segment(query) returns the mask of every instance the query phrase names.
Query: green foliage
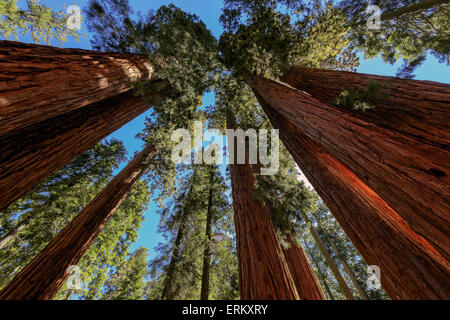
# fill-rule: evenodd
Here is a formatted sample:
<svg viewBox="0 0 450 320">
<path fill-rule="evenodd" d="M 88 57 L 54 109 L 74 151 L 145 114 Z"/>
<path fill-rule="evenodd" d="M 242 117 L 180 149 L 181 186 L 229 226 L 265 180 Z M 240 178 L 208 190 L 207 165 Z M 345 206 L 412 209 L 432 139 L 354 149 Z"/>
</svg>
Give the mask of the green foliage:
<svg viewBox="0 0 450 320">
<path fill-rule="evenodd" d="M 332 1 L 327 1 L 325 5 L 315 0 L 311 6 L 305 6 L 306 1 L 301 1 L 297 4 L 291 1 L 257 1 L 253 2 L 245 1 L 226 1 L 226 6 L 220 19 L 225 30 L 219 41 L 219 47 L 221 62 L 239 79 L 244 79 L 254 74 L 262 75 L 266 77 L 277 78 L 283 70 L 285 65 L 291 63 L 300 63 L 311 66 L 354 71 L 358 65 L 358 61 L 347 37 L 349 29 L 346 25 L 346 20 L 341 10 L 333 6 Z"/>
<path fill-rule="evenodd" d="M 105 284 L 105 292 L 102 298 L 104 300 L 142 300 L 144 295 L 145 283 L 144 279 L 147 273 L 147 265 L 146 258 L 148 253 L 146 248 L 141 247 L 128 255 L 128 259 L 125 260 L 110 277 Z"/>
<path fill-rule="evenodd" d="M 430 1 L 410 0 L 393 1 L 389 0 L 375 0 L 370 3 L 380 7 L 383 12 L 380 30 L 370 30 L 365 26 L 369 15 L 364 12 L 367 6 L 367 1 L 361 0 L 341 1 L 340 6 L 345 13 L 348 21 L 347 25 L 351 27 L 351 39 L 357 48 L 363 51 L 365 58 L 373 58 L 380 55 L 384 61 L 392 64 L 402 58 L 407 64 L 416 61 L 429 52 L 437 58 L 442 63 L 450 64 L 450 19 L 450 4 L 444 3 L 429 8 L 419 5 Z M 398 15 L 393 14 L 399 9 L 405 9 L 412 5 L 418 5 L 415 10 Z"/>
<path fill-rule="evenodd" d="M 342 91 L 339 96 L 334 99 L 334 103 L 357 110 L 365 111 L 375 107 L 370 101 L 378 91 L 381 85 L 378 81 L 369 80 L 368 89 L 350 87 Z"/>
<path fill-rule="evenodd" d="M 161 219 L 159 231 L 163 233 L 168 241 L 167 243 L 160 243 L 156 249 L 160 254 L 150 262 L 150 280 L 147 291 L 147 298 L 154 299 L 161 299 L 163 288 L 167 281 L 171 281 L 170 285 L 171 289 L 166 298 L 171 299 L 199 299 L 202 273 L 203 251 L 207 239 L 205 233 L 206 213 L 208 205 L 208 195 L 211 187 L 213 191 L 212 204 L 211 208 L 212 212 L 213 237 L 211 241 L 212 255 L 210 274 L 210 299 L 233 299 L 238 297 L 236 254 L 233 239 L 233 230 L 231 214 L 231 207 L 226 195 L 228 188 L 218 170 L 214 168 L 214 176 L 212 185 L 210 185 L 210 166 L 195 166 L 191 175 L 181 171 L 176 196 L 169 200 L 166 208 L 160 211 Z M 178 256 L 174 256 L 175 249 L 179 249 Z M 171 265 L 173 265 L 173 272 L 168 274 Z"/>
<path fill-rule="evenodd" d="M 2 0 L 0 3 L 0 36 L 7 39 L 13 37 L 17 40 L 19 34 L 24 35 L 30 32 L 34 42 L 49 44 L 53 38 L 58 40 L 60 44 L 66 41 L 68 36 L 73 36 L 78 42 L 80 34 L 76 31 L 67 27 L 67 23 L 68 15 L 63 11 L 55 11 L 48 7 L 42 4 L 37 0 L 27 0 L 27 9 L 22 9 L 17 6 L 17 0 Z"/>
</svg>

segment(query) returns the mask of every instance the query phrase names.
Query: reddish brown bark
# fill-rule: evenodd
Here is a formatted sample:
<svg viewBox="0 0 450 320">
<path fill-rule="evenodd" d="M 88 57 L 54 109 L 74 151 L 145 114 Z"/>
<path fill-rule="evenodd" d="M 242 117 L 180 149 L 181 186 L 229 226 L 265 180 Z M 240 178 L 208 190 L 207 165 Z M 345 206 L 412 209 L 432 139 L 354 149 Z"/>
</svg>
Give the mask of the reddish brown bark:
<svg viewBox="0 0 450 320">
<path fill-rule="evenodd" d="M 234 220 L 236 232 L 236 244 L 238 260 L 240 295 L 241 299 L 248 300 L 288 300 L 299 299 L 295 284 L 276 234 L 270 217 L 269 210 L 264 201 L 256 201 L 253 197 L 253 187 L 257 182 L 251 166 L 248 162 L 248 152 L 246 158 L 246 164 L 230 164 L 230 170 L 234 213 Z M 228 128 L 235 130 L 236 126 L 229 111 L 227 117 Z"/>
<path fill-rule="evenodd" d="M 380 84 L 380 88 L 369 100 L 375 107 L 366 111 L 353 110 L 353 113 L 363 117 L 367 121 L 416 139 L 420 142 L 436 146 L 448 151 L 450 136 L 450 85 L 431 81 L 406 80 L 398 78 L 351 72 L 312 68 L 297 65 L 288 67 L 288 71 L 281 77 L 282 81 L 298 89 L 306 92 L 324 102 L 333 103 L 334 99 L 339 96 L 342 91 L 350 87 L 367 89 L 370 79 Z"/>
<path fill-rule="evenodd" d="M 257 94 L 259 100 L 274 127 L 280 129 L 280 137 L 298 165 L 321 197 L 365 260 L 370 265 L 378 265 L 381 269 L 381 283 L 392 299 L 448 299 L 450 295 L 450 269 L 448 264 L 430 244 L 412 230 L 404 220 L 384 201 L 360 179 L 339 161 L 327 152 L 319 145 L 306 136 L 298 127 L 264 101 L 261 96 Z"/>
<path fill-rule="evenodd" d="M 0 136 L 4 135 L 10 131 L 18 129 L 105 99 L 130 90 L 132 86 L 131 81 L 150 80 L 154 72 L 154 68 L 148 59 L 144 56 L 129 54 L 106 53 L 77 49 L 65 49 L 46 46 L 9 41 L 0 41 Z"/>
<path fill-rule="evenodd" d="M 110 99 L 75 110 L 67 114 L 58 116 L 40 123 L 29 126 L 0 139 L 0 211 L 5 208 L 41 182 L 48 176 L 90 148 L 96 143 L 136 117 L 150 107 L 142 98 L 133 96 L 132 92 L 127 92 Z"/>
<path fill-rule="evenodd" d="M 302 247 L 298 246 L 293 240 L 291 236 L 287 234 L 287 240 L 290 245 L 290 247 L 286 249 L 282 248 L 291 273 L 295 283 L 301 300 L 326 300 L 314 271 Z"/>
<path fill-rule="evenodd" d="M 425 143 L 396 131 L 379 126 L 362 115 L 325 103 L 298 90 L 289 88 L 273 81 L 256 76 L 250 83 L 254 91 L 259 93 L 272 108 L 290 120 L 293 125 L 300 130 L 309 138 L 321 145 L 328 152 L 354 173 L 404 218 L 412 228 L 429 242 L 447 259 L 450 253 L 450 223 L 448 193 L 450 186 L 449 152 L 435 145 Z"/>
<path fill-rule="evenodd" d="M 83 211 L 79 214 L 24 268 L 0 293 L 0 300 L 41 300 L 52 299 L 66 279 L 69 274 L 68 270 L 69 266 L 77 264 L 102 230 L 108 221 L 146 170 L 147 166 L 147 159 L 156 152 L 153 147 L 149 146 L 139 153 L 86 207 Z"/>
</svg>

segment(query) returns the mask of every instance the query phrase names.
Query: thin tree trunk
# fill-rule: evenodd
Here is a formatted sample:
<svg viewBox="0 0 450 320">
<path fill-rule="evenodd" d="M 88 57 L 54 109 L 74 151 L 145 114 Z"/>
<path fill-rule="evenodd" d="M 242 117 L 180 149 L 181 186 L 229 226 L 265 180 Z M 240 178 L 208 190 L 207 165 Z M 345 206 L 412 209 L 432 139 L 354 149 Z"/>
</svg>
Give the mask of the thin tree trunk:
<svg viewBox="0 0 450 320">
<path fill-rule="evenodd" d="M 24 219 L 8 232 L 0 238 L 0 249 L 4 247 L 18 235 L 29 224 L 32 218 L 31 216 Z"/>
<path fill-rule="evenodd" d="M 450 243 L 449 239 L 450 229 L 450 203 L 447 198 L 450 185 L 449 151 L 436 144 L 429 144 L 394 130 L 377 125 L 363 115 L 328 104 L 300 91 L 261 77 L 255 77 L 249 82 L 252 87 L 274 110 L 285 117 L 308 138 L 319 144 L 332 156 L 353 172 L 406 220 L 413 230 L 428 241 L 447 259 L 450 253 Z M 450 86 L 447 86 L 448 94 L 443 89 L 440 95 L 435 96 L 435 100 L 447 101 L 447 109 L 450 105 Z M 446 121 L 443 112 L 440 121 Z"/>
<path fill-rule="evenodd" d="M 164 284 L 161 300 L 167 299 L 168 300 L 173 300 L 173 296 L 172 289 L 175 278 L 175 268 L 180 256 L 180 248 L 183 237 L 185 232 L 186 224 L 188 216 L 188 212 L 185 207 L 185 204 L 183 203 L 181 218 L 174 245 L 173 246 L 172 254 Z M 184 201 L 189 197 L 192 192 L 197 172 L 195 166 L 194 169 L 191 185 Z"/>
<path fill-rule="evenodd" d="M 16 130 L 77 109 L 130 90 L 134 81 L 146 81 L 151 79 L 154 73 L 154 67 L 146 57 L 141 55 L 114 53 L 107 53 L 78 49 L 66 49 L 40 45 L 0 40 L 0 137 L 11 131 Z"/>
<path fill-rule="evenodd" d="M 287 241 L 290 245 L 288 249 L 282 248 L 291 273 L 293 277 L 301 300 L 326 300 L 315 273 L 302 247 L 297 245 L 293 240 L 289 233 L 287 236 Z"/>
<path fill-rule="evenodd" d="M 396 10 L 394 10 L 384 11 L 381 15 L 381 20 L 392 20 L 397 18 L 405 14 L 414 13 L 421 11 L 425 11 L 429 9 L 448 2 L 448 0 L 423 0 L 419 2 L 408 6 L 401 7 Z"/>
<path fill-rule="evenodd" d="M 373 191 L 345 166 L 308 137 L 295 125 L 264 101 L 260 95 L 256 94 L 261 105 L 275 128 L 279 129 L 281 139 L 302 171 L 313 186 L 368 264 L 380 266 L 381 272 L 381 284 L 392 299 L 449 299 L 450 281 L 448 275 L 450 271 L 449 265 L 435 249 L 425 240 L 413 231 L 404 220 Z"/>
<path fill-rule="evenodd" d="M 212 215 L 213 187 L 214 171 L 212 166 L 211 168 L 210 177 L 209 186 L 210 184 L 209 190 L 207 212 L 206 219 L 206 223 L 205 236 L 206 240 L 205 247 L 203 255 L 203 265 L 202 276 L 201 289 L 200 300 L 209 300 L 209 285 L 210 275 L 211 257 L 212 225 Z"/>
<path fill-rule="evenodd" d="M 246 164 L 230 164 L 230 168 L 236 237 L 236 244 L 238 260 L 240 295 L 243 300 L 267 299 L 271 300 L 278 299 L 288 300 L 299 299 L 295 284 L 273 226 L 270 216 L 269 210 L 264 201 L 258 201 L 253 198 L 253 187 L 257 182 L 251 166 L 248 161 L 248 152 L 246 152 Z M 232 130 L 237 128 L 236 122 L 231 111 L 227 109 L 227 127 Z M 229 144 L 234 143 L 230 138 Z"/>
<path fill-rule="evenodd" d="M 58 116 L 38 124 L 30 126 L 19 132 L 0 139 L 0 211 L 4 210 L 11 204 L 44 180 L 51 174 L 62 167 L 93 146 L 99 141 L 118 129 L 151 107 L 140 97 L 135 97 L 130 91 L 110 99 L 75 110 L 67 114 Z"/>
<path fill-rule="evenodd" d="M 351 280 L 355 286 L 362 300 L 369 300 L 369 298 L 357 279 L 356 276 L 352 270 L 348 265 L 344 259 L 340 256 L 339 252 L 332 239 L 329 239 L 328 241 L 333 251 L 336 256 L 341 262 L 344 268 L 344 269 L 349 276 Z"/>
<path fill-rule="evenodd" d="M 304 212 L 301 213 L 306 223 L 309 227 L 311 233 L 316 243 L 324 257 L 334 276 L 337 281 L 339 286 L 343 292 L 347 300 L 355 300 L 355 299 L 351 290 L 348 286 L 339 269 L 331 257 L 330 253 L 321 239 L 317 231 L 308 218 Z"/>
<path fill-rule="evenodd" d="M 69 266 L 77 264 L 102 230 L 108 221 L 147 169 L 147 161 L 149 157 L 155 154 L 155 149 L 151 146 L 146 146 L 87 206 L 30 262 L 0 293 L 0 300 L 41 300 L 52 299 L 69 275 Z"/>
<path fill-rule="evenodd" d="M 306 250 L 309 254 L 311 257 L 311 261 L 316 267 L 317 271 L 317 275 L 319 279 L 324 287 L 330 299 L 331 300 L 335 300 L 335 299 L 326 281 L 326 272 L 322 271 L 320 267 L 320 264 L 314 259 L 314 255 L 313 254 L 308 246 L 306 246 Z"/>
</svg>

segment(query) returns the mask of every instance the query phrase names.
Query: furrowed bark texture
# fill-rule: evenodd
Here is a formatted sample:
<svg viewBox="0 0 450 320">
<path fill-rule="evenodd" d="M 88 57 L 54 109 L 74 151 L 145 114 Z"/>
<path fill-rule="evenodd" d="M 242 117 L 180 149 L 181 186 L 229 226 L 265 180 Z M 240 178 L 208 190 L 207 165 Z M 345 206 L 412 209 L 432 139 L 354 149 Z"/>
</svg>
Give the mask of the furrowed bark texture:
<svg viewBox="0 0 450 320">
<path fill-rule="evenodd" d="M 59 232 L 53 240 L 0 292 L 0 300 L 43 300 L 52 299 L 69 275 L 69 266 L 77 264 L 102 230 L 108 221 L 144 173 L 147 167 L 147 159 L 156 152 L 153 147 L 147 146 L 88 204 L 63 230 Z"/>
<path fill-rule="evenodd" d="M 297 245 L 289 234 L 287 236 L 287 241 L 290 245 L 288 249 L 283 248 L 284 254 L 298 291 L 301 300 L 326 300 L 314 271 L 302 247 Z"/>
<path fill-rule="evenodd" d="M 238 260 L 240 295 L 241 299 L 246 300 L 295 300 L 299 299 L 295 284 L 277 237 L 270 216 L 269 210 L 264 201 L 253 200 L 253 187 L 257 182 L 251 166 L 248 162 L 248 153 L 246 153 L 246 164 L 230 164 L 230 169 L 236 236 L 236 244 Z M 227 112 L 227 126 L 230 130 L 236 128 L 234 116 Z M 227 143 L 234 143 L 233 140 Z"/>
<path fill-rule="evenodd" d="M 2 40 L 0 44 L 0 136 L 5 135 L 9 132 L 88 105 L 92 103 L 106 99 L 132 89 L 132 81 L 142 81 L 151 80 L 155 68 L 145 56 L 130 54 L 107 53 L 78 49 L 66 49 Z"/>
<path fill-rule="evenodd" d="M 364 117 L 351 111 L 325 103 L 301 91 L 289 88 L 273 81 L 258 76 L 249 81 L 253 89 L 275 110 L 285 117 L 309 138 L 319 144 L 333 156 L 354 173 L 406 220 L 413 230 L 429 242 L 448 260 L 450 252 L 450 205 L 448 195 L 450 184 L 449 152 L 435 145 L 427 144 L 399 132 L 381 127 Z"/>
<path fill-rule="evenodd" d="M 90 105 L 63 115 L 58 116 L 20 130 L 6 137 L 0 137 L 0 211 L 4 209 L 25 194 L 51 174 L 62 167 L 93 146 L 99 141 L 118 129 L 151 107 L 142 98 L 133 96 L 132 92 L 127 92 L 110 99 Z"/>
<path fill-rule="evenodd" d="M 381 86 L 369 100 L 375 107 L 366 111 L 356 110 L 351 111 L 356 115 L 360 116 L 367 121 L 416 139 L 420 142 L 441 148 L 448 151 L 450 139 L 450 85 L 431 81 L 408 80 L 399 78 L 324 69 L 311 68 L 297 65 L 287 67 L 288 71 L 280 79 L 291 86 L 303 91 L 324 102 L 333 104 L 335 98 L 339 96 L 342 91 L 350 87 L 368 89 L 369 80 L 373 80 Z"/>
<path fill-rule="evenodd" d="M 437 251 L 425 240 L 411 229 L 406 222 L 371 189 L 345 166 L 316 143 L 309 138 L 295 125 L 264 101 L 262 97 L 256 93 L 263 108 L 275 128 L 279 129 L 281 139 L 302 171 L 326 204 L 362 256 L 369 265 L 378 265 L 381 270 L 381 282 L 383 287 L 392 299 L 448 299 L 450 295 L 450 266 Z"/>
</svg>

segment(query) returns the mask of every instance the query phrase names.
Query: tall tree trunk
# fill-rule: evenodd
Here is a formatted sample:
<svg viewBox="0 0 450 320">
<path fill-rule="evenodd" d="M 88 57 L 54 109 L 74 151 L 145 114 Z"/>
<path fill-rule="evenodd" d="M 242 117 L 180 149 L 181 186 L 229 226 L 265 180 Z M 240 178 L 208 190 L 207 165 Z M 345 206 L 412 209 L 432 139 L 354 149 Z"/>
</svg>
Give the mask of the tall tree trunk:
<svg viewBox="0 0 450 320">
<path fill-rule="evenodd" d="M 245 153 L 246 164 L 230 164 L 230 169 L 236 236 L 236 243 L 238 260 L 240 295 L 241 299 L 248 300 L 262 299 L 267 300 L 282 299 L 286 300 L 299 299 L 295 284 L 273 226 L 270 216 L 269 210 L 264 202 L 253 199 L 253 187 L 257 182 L 251 166 L 248 160 L 248 152 Z M 227 109 L 227 128 L 232 129 L 238 128 L 232 112 Z M 234 143 L 230 138 L 229 144 Z"/>
<path fill-rule="evenodd" d="M 81 108 L 28 127 L 6 137 L 0 138 L 0 212 L 25 194 L 51 174 L 80 155 L 93 146 L 99 141 L 118 129 L 151 107 L 140 97 L 135 97 L 131 92 L 127 92 L 110 99 Z"/>
<path fill-rule="evenodd" d="M 357 279 L 356 276 L 352 270 L 348 265 L 345 260 L 341 257 L 337 248 L 332 239 L 329 239 L 328 241 L 333 251 L 336 256 L 341 262 L 343 266 L 345 271 L 349 276 L 352 282 L 356 288 L 362 300 L 369 300 L 369 298 L 366 293 L 365 291 L 360 284 Z"/>
<path fill-rule="evenodd" d="M 281 246 L 292 276 L 296 285 L 297 291 L 301 300 L 325 300 L 325 297 L 321 288 L 319 282 L 307 256 L 304 251 L 302 246 L 297 244 L 292 238 L 290 234 L 286 234 L 286 240 L 289 245 L 289 249 Z M 258 175 L 263 165 L 259 160 L 257 164 L 252 164 L 253 173 L 260 179 L 266 179 L 265 175 Z M 268 201 L 265 201 L 270 213 L 273 209 Z"/>
<path fill-rule="evenodd" d="M 28 225 L 32 218 L 31 216 L 27 217 L 21 221 L 13 228 L 0 238 L 0 249 L 4 247 L 11 241 Z"/>
<path fill-rule="evenodd" d="M 423 143 L 438 147 L 447 151 L 450 139 L 450 117 L 449 113 L 450 103 L 450 85 L 431 81 L 410 80 L 392 77 L 326 69 L 311 68 L 300 65 L 285 66 L 286 71 L 281 78 L 282 81 L 298 89 L 306 92 L 316 98 L 326 103 L 333 104 L 335 100 L 342 92 L 350 87 L 365 90 L 369 87 L 369 81 L 375 82 L 380 85 L 378 89 L 368 100 L 375 107 L 365 111 L 357 110 L 352 110 L 352 114 L 378 126 L 394 131 Z"/>
<path fill-rule="evenodd" d="M 450 229 L 450 203 L 448 199 L 448 191 L 450 187 L 450 169 L 449 164 L 450 152 L 437 145 L 425 143 L 396 131 L 375 124 L 364 116 L 323 102 L 307 94 L 261 77 L 255 77 L 249 82 L 252 87 L 274 110 L 285 117 L 308 138 L 319 144 L 332 156 L 353 172 L 406 220 L 413 230 L 428 241 L 447 259 L 450 254 L 450 243 L 449 239 Z M 444 100 L 445 95 L 450 99 L 450 95 L 444 94 L 445 89 L 439 97 Z"/>
<path fill-rule="evenodd" d="M 78 49 L 66 49 L 40 45 L 0 40 L 0 136 L 27 126 L 117 95 L 130 90 L 132 86 L 132 81 L 146 81 L 152 78 L 155 68 L 145 56 L 131 54 L 107 53 Z"/>
<path fill-rule="evenodd" d="M 295 243 L 290 234 L 287 234 L 287 241 L 291 247 L 282 249 L 284 254 L 298 291 L 301 300 L 326 300 L 315 273 L 302 247 Z"/>
<path fill-rule="evenodd" d="M 206 219 L 206 223 L 205 236 L 206 240 L 205 247 L 203 255 L 203 265 L 202 276 L 201 289 L 200 300 L 209 300 L 209 283 L 210 277 L 211 255 L 212 227 L 212 215 L 213 187 L 214 171 L 212 166 L 211 168 L 210 177 L 209 186 L 210 184 L 209 190 L 207 212 Z"/>
<path fill-rule="evenodd" d="M 301 213 L 306 223 L 309 227 L 310 232 L 324 257 L 334 276 L 339 286 L 348 300 L 355 300 L 355 299 L 351 290 L 348 286 L 339 269 L 331 257 L 330 253 L 321 239 L 317 231 L 308 218 L 304 212 Z"/>
<path fill-rule="evenodd" d="M 161 300 L 167 299 L 168 300 L 174 300 L 172 289 L 175 279 L 175 268 L 180 256 L 180 248 L 183 237 L 185 232 L 186 224 L 188 216 L 188 212 L 185 207 L 185 204 L 183 203 L 180 222 L 175 241 L 173 247 L 171 259 L 168 267 L 167 274 L 165 279 L 164 284 Z M 194 170 L 191 184 L 188 192 L 184 201 L 191 195 L 195 181 L 197 170 L 194 166 Z"/>
<path fill-rule="evenodd" d="M 156 153 L 152 146 L 146 146 L 87 206 L 29 263 L 0 293 L 0 300 L 41 300 L 52 299 L 69 275 L 69 266 L 77 264 L 117 209 L 126 198 L 132 188 L 146 171 L 148 158 Z"/>
<path fill-rule="evenodd" d="M 311 261 L 316 267 L 317 271 L 317 275 L 322 284 L 330 299 L 331 300 L 335 300 L 334 296 L 331 291 L 326 281 L 326 272 L 322 271 L 320 265 L 314 258 L 314 256 L 309 248 L 306 245 L 306 250 L 311 257 Z"/>
<path fill-rule="evenodd" d="M 371 189 L 345 166 L 316 143 L 309 138 L 295 125 L 264 101 L 261 95 L 256 95 L 274 127 L 280 130 L 281 139 L 302 171 L 318 193 L 363 257 L 369 265 L 378 265 L 381 270 L 381 283 L 392 299 L 448 299 L 450 284 L 449 276 L 450 270 L 449 265 L 435 249 L 425 240 L 413 231 L 399 215 Z"/>
</svg>

